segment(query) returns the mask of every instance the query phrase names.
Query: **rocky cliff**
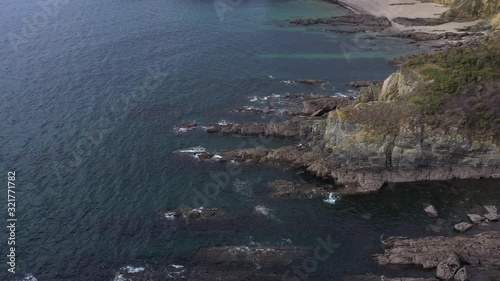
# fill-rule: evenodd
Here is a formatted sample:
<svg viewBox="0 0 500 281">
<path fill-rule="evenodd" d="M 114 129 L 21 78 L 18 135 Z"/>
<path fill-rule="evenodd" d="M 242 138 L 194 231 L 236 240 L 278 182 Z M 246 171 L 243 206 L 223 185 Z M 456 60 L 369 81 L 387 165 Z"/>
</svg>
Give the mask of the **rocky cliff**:
<svg viewBox="0 0 500 281">
<path fill-rule="evenodd" d="M 208 131 L 243 135 L 255 135 L 294 138 L 300 141 L 299 145 L 282 147 L 277 149 L 259 148 L 225 151 L 219 152 L 218 159 L 222 161 L 248 162 L 290 166 L 306 170 L 316 176 L 331 180 L 340 187 L 345 187 L 338 192 L 358 193 L 378 191 L 385 183 L 431 180 L 444 180 L 456 178 L 500 178 L 500 67 L 500 35 L 496 31 L 499 22 L 498 16 L 492 20 L 490 35 L 480 41 L 433 53 L 415 57 L 403 63 L 399 70 L 391 75 L 382 83 L 366 83 L 367 87 L 360 88 L 358 100 L 342 98 L 302 95 L 290 96 L 289 100 L 303 100 L 303 109 L 290 113 L 295 118 L 288 121 L 266 124 L 232 124 L 209 127 Z M 206 155 L 210 160 L 214 155 Z"/>
<path fill-rule="evenodd" d="M 375 191 L 387 182 L 394 182 L 461 178 L 500 177 L 500 71 L 496 65 L 500 60 L 500 40 L 496 37 L 490 37 L 487 42 L 476 47 L 455 49 L 413 59 L 404 64 L 401 69 L 385 80 L 378 94 L 367 98 L 362 96 L 357 104 L 335 110 L 329 113 L 324 131 L 325 152 L 327 156 L 308 167 L 311 172 L 333 178 L 339 184 L 357 185 L 359 191 Z"/>
</svg>

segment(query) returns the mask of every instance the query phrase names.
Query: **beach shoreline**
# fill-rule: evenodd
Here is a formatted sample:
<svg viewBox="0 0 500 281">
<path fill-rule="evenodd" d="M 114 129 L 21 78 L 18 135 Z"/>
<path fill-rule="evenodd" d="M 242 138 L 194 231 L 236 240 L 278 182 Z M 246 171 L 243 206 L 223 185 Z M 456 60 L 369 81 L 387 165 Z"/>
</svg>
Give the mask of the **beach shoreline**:
<svg viewBox="0 0 500 281">
<path fill-rule="evenodd" d="M 340 5 L 356 14 L 367 14 L 375 16 L 386 17 L 392 22 L 392 30 L 396 32 L 405 32 L 409 31 L 420 32 L 435 33 L 456 32 L 460 29 L 475 25 L 482 20 L 466 22 L 450 22 L 439 25 L 425 26 L 404 26 L 394 21 L 394 19 L 400 17 L 413 19 L 418 18 L 430 18 L 437 19 L 450 8 L 438 4 L 425 2 L 421 2 L 417 0 L 339 0 Z"/>
</svg>

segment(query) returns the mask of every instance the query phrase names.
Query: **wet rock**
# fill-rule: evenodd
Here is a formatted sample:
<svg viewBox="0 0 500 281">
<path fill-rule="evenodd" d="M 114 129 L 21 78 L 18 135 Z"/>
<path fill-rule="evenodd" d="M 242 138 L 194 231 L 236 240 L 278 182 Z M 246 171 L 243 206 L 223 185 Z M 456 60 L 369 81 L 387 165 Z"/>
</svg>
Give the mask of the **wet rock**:
<svg viewBox="0 0 500 281">
<path fill-rule="evenodd" d="M 485 214 L 484 217 L 485 218 L 489 221 L 498 221 L 500 219 L 500 215 L 492 213 L 487 213 L 489 214 Z"/>
<path fill-rule="evenodd" d="M 465 267 L 462 267 L 456 272 L 454 276 L 454 280 L 459 281 L 468 281 L 469 279 L 468 273 Z"/>
<path fill-rule="evenodd" d="M 440 25 L 445 23 L 449 21 L 443 18 L 411 18 L 401 17 L 397 17 L 392 20 L 397 23 L 407 27 L 412 26 L 429 26 Z"/>
<path fill-rule="evenodd" d="M 427 41 L 443 39 L 450 40 L 459 40 L 465 37 L 470 36 L 478 36 L 478 34 L 466 33 L 453 33 L 455 32 L 436 33 L 419 32 L 411 31 L 406 31 L 408 32 L 403 32 L 391 35 L 393 37 L 406 38 L 411 39 L 415 41 Z"/>
<path fill-rule="evenodd" d="M 467 214 L 467 215 L 469 219 L 472 223 L 477 224 L 481 223 L 484 219 L 482 216 L 475 214 Z"/>
<path fill-rule="evenodd" d="M 443 227 L 438 225 L 430 224 L 428 227 L 428 229 L 434 232 L 438 233 L 442 231 Z"/>
<path fill-rule="evenodd" d="M 318 112 L 322 112 L 321 116 L 322 115 L 338 108 L 344 107 L 348 105 L 351 99 L 342 97 L 320 96 L 304 96 L 303 108 L 302 113 L 309 116 L 318 115 Z"/>
<path fill-rule="evenodd" d="M 459 260 L 473 267 L 483 270 L 500 270 L 500 232 L 496 231 L 489 231 L 472 236 L 442 237 L 442 236 L 419 238 L 421 239 L 411 239 L 404 237 L 390 237 L 385 242 L 386 249 L 384 253 L 374 255 L 375 261 L 381 265 L 415 265 L 427 268 L 439 268 L 439 276 L 452 278 L 451 272 L 455 273 L 458 268 L 457 264 Z"/>
<path fill-rule="evenodd" d="M 218 124 L 214 124 L 206 128 L 207 133 L 215 133 L 232 134 L 244 136 L 268 136 L 288 138 L 300 138 L 300 121 L 296 120 L 289 120 L 282 122 L 260 123 L 240 123 Z"/>
<path fill-rule="evenodd" d="M 455 273 L 456 273 L 460 266 L 460 262 L 458 257 L 457 256 L 457 255 L 452 253 L 446 260 L 440 262 L 437 266 L 436 272 L 436 276 L 441 279 L 448 280 L 454 277 Z"/>
<path fill-rule="evenodd" d="M 295 246 L 271 246 L 267 247 L 245 246 L 222 246 L 198 249 L 189 259 L 195 265 L 191 270 L 188 280 L 226 280 L 230 281 L 249 280 L 283 280 L 282 274 L 291 268 L 289 267 L 295 263 L 299 263 L 306 258 L 314 256 L 314 249 L 311 247 Z"/>
<path fill-rule="evenodd" d="M 194 129 L 198 127 L 198 124 L 193 122 L 194 123 L 185 123 L 179 124 L 179 125 L 175 127 L 175 130 L 179 132 L 186 132 Z"/>
<path fill-rule="evenodd" d="M 433 205 L 427 205 L 429 206 L 425 207 L 424 211 L 426 212 L 428 216 L 434 218 L 438 217 L 438 213 L 436 209 Z"/>
<path fill-rule="evenodd" d="M 466 231 L 467 231 L 473 227 L 473 225 L 469 223 L 465 222 L 462 222 L 454 225 L 454 229 L 459 232 L 462 233 Z"/>
<path fill-rule="evenodd" d="M 320 85 L 325 83 L 328 81 L 316 79 L 304 79 L 302 80 L 295 80 L 295 82 L 300 84 L 315 85 Z"/>
<path fill-rule="evenodd" d="M 485 209 L 488 213 L 497 214 L 497 207 L 493 205 L 488 205 L 483 207 L 485 208 Z"/>
<path fill-rule="evenodd" d="M 204 160 L 212 159 L 214 155 L 210 153 L 206 152 L 199 152 L 201 153 L 196 153 L 195 156 L 196 157 L 199 159 Z"/>
<path fill-rule="evenodd" d="M 382 85 L 383 81 L 375 80 L 365 80 L 363 81 L 355 81 L 349 82 L 345 84 L 346 86 L 359 88 L 364 87 L 373 86 Z"/>
<path fill-rule="evenodd" d="M 432 278 L 419 278 L 403 277 L 399 278 L 395 277 L 391 277 L 376 275 L 371 275 L 366 274 L 368 275 L 358 275 L 345 277 L 341 280 L 346 281 L 438 281 L 438 279 Z"/>
<path fill-rule="evenodd" d="M 310 184 L 304 184 L 296 182 L 283 180 L 276 180 L 269 183 L 269 185 L 272 190 L 272 198 L 298 198 L 305 197 L 310 198 L 321 197 L 325 197 L 329 194 L 329 190 L 333 188 L 332 186 L 318 186 Z"/>
<path fill-rule="evenodd" d="M 290 20 L 290 24 L 303 25 L 305 26 L 319 24 L 336 25 L 334 26 L 341 25 L 366 26 L 388 27 L 392 25 L 390 21 L 385 17 L 379 17 L 370 15 L 362 14 L 355 14 L 353 15 L 349 15 L 337 17 L 326 18 L 310 19 L 312 18 L 304 19 L 298 19 Z"/>
<path fill-rule="evenodd" d="M 223 212 L 222 210 L 215 208 L 197 208 L 199 209 L 183 210 L 176 210 L 170 211 L 164 214 L 164 217 L 168 219 L 172 219 L 179 218 L 187 220 L 196 219 L 210 218 L 221 215 Z"/>
<path fill-rule="evenodd" d="M 438 40 L 444 37 L 440 34 L 435 33 L 417 32 L 401 32 L 403 33 L 399 33 L 392 35 L 393 37 L 406 38 L 411 39 L 417 41 L 423 41 Z"/>
</svg>

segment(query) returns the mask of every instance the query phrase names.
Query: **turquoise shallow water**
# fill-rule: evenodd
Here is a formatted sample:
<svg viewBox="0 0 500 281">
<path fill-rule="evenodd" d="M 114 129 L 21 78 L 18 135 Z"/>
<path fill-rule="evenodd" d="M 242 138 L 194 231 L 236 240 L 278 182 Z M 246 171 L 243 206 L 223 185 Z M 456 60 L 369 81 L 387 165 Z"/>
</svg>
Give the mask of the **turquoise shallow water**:
<svg viewBox="0 0 500 281">
<path fill-rule="evenodd" d="M 114 280 L 117 269 L 127 265 L 152 267 L 174 263 L 189 266 L 189 254 L 203 246 L 226 245 L 248 245 L 253 242 L 271 245 L 288 241 L 294 245 L 314 245 L 317 238 L 330 234 L 342 247 L 313 273 L 320 280 L 337 280 L 346 275 L 380 271 L 369 258 L 371 253 L 380 251 L 380 234 L 420 236 L 433 233 L 426 226 L 432 222 L 421 213 L 421 205 L 431 202 L 442 210 L 449 224 L 464 215 L 451 206 L 464 209 L 480 204 L 498 201 L 497 181 L 434 183 L 422 188 L 416 184 L 400 185 L 379 195 L 347 198 L 330 207 L 320 199 L 307 200 L 273 201 L 263 195 L 267 181 L 278 179 L 300 179 L 304 176 L 295 170 L 254 167 L 244 167 L 218 196 L 208 202 L 208 207 L 223 207 L 231 217 L 214 225 L 200 225 L 172 230 L 159 214 L 180 205 L 194 206 L 196 191 L 212 180 L 210 174 L 224 171 L 218 163 L 204 163 L 172 152 L 201 145 L 210 151 L 237 147 L 250 139 L 208 135 L 198 130 L 179 135 L 173 129 L 176 124 L 194 121 L 205 124 L 223 119 L 265 121 L 273 118 L 232 113 L 232 109 L 250 104 L 250 98 L 301 92 L 332 94 L 345 91 L 344 82 L 354 80 L 383 79 L 396 68 L 386 62 L 392 56 L 422 51 L 405 40 L 325 33 L 320 28 L 288 26 L 286 19 L 297 17 L 320 17 L 346 14 L 345 10 L 322 1 L 117 1 L 59 1 L 58 8 L 45 13 L 39 2 L 5 0 L 0 11 L 0 32 L 5 40 L 0 42 L 0 144 L 0 174 L 14 169 L 17 174 L 17 213 L 19 221 L 17 275 L 7 274 L 5 262 L 0 263 L 0 280 L 20 280 L 30 273 L 39 281 Z M 327 87 L 311 87 L 289 84 L 284 81 L 305 78 L 325 79 L 330 81 Z M 273 217 L 256 217 L 252 211 L 258 204 L 273 209 Z M 452 191 L 471 187 L 482 192 L 463 195 Z M 266 146 L 274 148 L 291 142 L 273 139 Z M 0 243 L 5 244 L 7 232 L 3 232 Z M 38 21 L 34 29 L 32 23 L 35 17 Z"/>
</svg>

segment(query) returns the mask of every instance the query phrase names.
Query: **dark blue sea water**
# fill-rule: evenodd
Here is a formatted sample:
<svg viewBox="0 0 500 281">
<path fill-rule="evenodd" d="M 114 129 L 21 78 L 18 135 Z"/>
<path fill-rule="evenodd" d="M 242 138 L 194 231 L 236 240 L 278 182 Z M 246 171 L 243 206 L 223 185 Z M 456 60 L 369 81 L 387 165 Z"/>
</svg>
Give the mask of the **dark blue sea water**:
<svg viewBox="0 0 500 281">
<path fill-rule="evenodd" d="M 162 213 L 180 207 L 197 207 L 197 194 L 220 173 L 226 171 L 224 166 L 214 162 L 202 162 L 175 151 L 200 146 L 209 151 L 247 146 L 258 140 L 205 134 L 201 129 L 179 134 L 173 127 L 186 121 L 207 124 L 224 120 L 237 121 L 248 120 L 265 122 L 273 117 L 230 112 L 235 108 L 252 104 L 252 98 L 303 92 L 334 94 L 348 91 L 342 84 L 354 80 L 383 79 L 396 68 L 388 63 L 390 57 L 425 51 L 405 40 L 325 32 L 322 27 L 298 27 L 288 25 L 287 19 L 299 17 L 323 17 L 347 14 L 346 10 L 323 1 L 141 0 L 78 1 L 70 0 L 2 0 L 0 12 L 0 171 L 3 192 L 0 201 L 2 220 L 7 225 L 7 172 L 16 171 L 16 274 L 7 273 L 7 230 L 0 237 L 1 250 L 0 280 L 76 281 L 81 280 L 103 281 L 122 280 L 117 272 L 124 266 L 143 267 L 150 272 L 171 264 L 183 265 L 187 277 L 192 265 L 189 256 L 202 247 L 228 245 L 273 245 L 316 246 L 318 238 L 330 236 L 340 247 L 310 275 L 311 280 L 341 280 L 345 275 L 388 272 L 373 265 L 370 255 L 380 251 L 380 235 L 406 235 L 414 237 L 433 234 L 427 225 L 436 223 L 423 214 L 422 205 L 434 203 L 447 221 L 442 234 L 448 236 L 453 222 L 463 219 L 463 209 L 486 203 L 499 203 L 498 181 L 472 181 L 396 185 L 380 194 L 340 199 L 335 205 L 328 205 L 321 199 L 273 200 L 264 195 L 267 183 L 275 179 L 310 180 L 291 169 L 245 166 L 229 178 L 220 193 L 202 204 L 206 207 L 223 208 L 227 216 L 220 220 L 182 225 L 164 219 Z M 331 82 L 321 87 L 294 85 L 287 81 L 305 78 L 325 79 Z M 264 143 L 268 148 L 289 144 L 289 140 L 271 140 Z M 257 205 L 269 208 L 269 216 L 255 214 Z"/>
</svg>

